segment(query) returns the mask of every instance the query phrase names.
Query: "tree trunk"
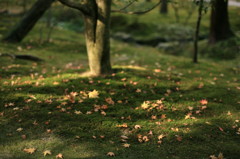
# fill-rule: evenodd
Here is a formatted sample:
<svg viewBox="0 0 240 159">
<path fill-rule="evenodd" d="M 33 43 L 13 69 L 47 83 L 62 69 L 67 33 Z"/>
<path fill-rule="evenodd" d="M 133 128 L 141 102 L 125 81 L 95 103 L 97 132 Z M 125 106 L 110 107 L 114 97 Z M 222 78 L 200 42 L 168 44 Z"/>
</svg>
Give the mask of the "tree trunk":
<svg viewBox="0 0 240 159">
<path fill-rule="evenodd" d="M 3 40 L 3 41 L 10 42 L 21 42 L 25 36 L 29 33 L 36 23 L 42 16 L 45 12 L 51 5 L 54 1 L 55 0 L 38 0 L 32 7 L 24 16 L 22 19 L 15 27 Z"/>
<path fill-rule="evenodd" d="M 91 11 L 94 13 L 90 15 L 92 16 L 84 15 L 85 27 L 85 34 L 87 49 L 89 62 L 90 70 L 91 75 L 96 76 L 107 74 L 111 72 L 110 55 L 110 39 L 109 35 L 110 27 L 110 20 L 111 4 L 111 0 L 96 0 L 92 3 L 91 7 Z"/>
<path fill-rule="evenodd" d="M 163 14 L 167 14 L 168 12 L 168 2 L 167 1 L 169 0 L 162 0 L 161 2 L 162 4 L 160 6 L 160 13 Z"/>
<path fill-rule="evenodd" d="M 196 63 L 198 62 L 198 42 L 199 38 L 200 26 L 202 17 L 203 7 L 204 0 L 200 0 L 199 2 L 198 15 L 197 23 L 195 31 L 194 44 L 194 51 L 193 58 L 193 62 Z"/>
<path fill-rule="evenodd" d="M 228 14 L 228 0 L 215 0 L 213 2 L 211 14 L 210 31 L 209 42 L 210 44 L 214 44 L 219 41 L 228 39 L 229 38 L 233 36 L 234 36 L 233 32 L 231 31 L 230 26 Z"/>
</svg>

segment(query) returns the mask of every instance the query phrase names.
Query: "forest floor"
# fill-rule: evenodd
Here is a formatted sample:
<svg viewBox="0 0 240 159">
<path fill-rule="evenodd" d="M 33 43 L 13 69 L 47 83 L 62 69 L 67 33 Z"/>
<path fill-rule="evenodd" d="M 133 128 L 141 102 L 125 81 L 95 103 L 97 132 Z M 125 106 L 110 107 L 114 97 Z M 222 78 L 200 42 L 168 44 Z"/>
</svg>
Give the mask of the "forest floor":
<svg viewBox="0 0 240 159">
<path fill-rule="evenodd" d="M 214 157 L 232 159 L 238 159 L 240 155 L 240 96 L 239 59 L 225 60 L 215 60 L 201 57 L 199 64 L 192 64 L 190 57 L 168 55 L 157 48 L 124 43 L 112 39 L 111 43 L 112 63 L 114 72 L 108 76 L 92 78 L 81 77 L 81 73 L 88 69 L 86 52 L 84 42 L 84 36 L 75 32 L 58 28 L 54 32 L 51 42 L 47 43 L 39 41 L 39 30 L 37 26 L 21 44 L 14 44 L 0 43 L 0 53 L 9 53 L 33 55 L 42 58 L 44 62 L 34 62 L 6 57 L 0 57 L 0 159 L 38 159 L 42 158 L 91 159 L 103 159 L 112 157 L 118 159 L 153 159 L 157 158 L 166 159 L 205 159 Z"/>
</svg>

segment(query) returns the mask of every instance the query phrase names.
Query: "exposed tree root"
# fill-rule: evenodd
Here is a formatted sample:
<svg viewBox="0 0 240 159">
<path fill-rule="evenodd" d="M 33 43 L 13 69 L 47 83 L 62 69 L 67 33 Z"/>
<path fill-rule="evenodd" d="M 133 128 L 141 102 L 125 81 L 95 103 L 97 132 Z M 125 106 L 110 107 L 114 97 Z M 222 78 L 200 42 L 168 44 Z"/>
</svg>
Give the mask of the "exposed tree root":
<svg viewBox="0 0 240 159">
<path fill-rule="evenodd" d="M 18 55 L 7 53 L 0 53 L 0 57 L 3 56 L 7 56 L 12 58 L 13 59 L 20 59 L 33 61 L 38 62 L 44 61 L 44 60 L 35 56 L 29 55 Z"/>
</svg>

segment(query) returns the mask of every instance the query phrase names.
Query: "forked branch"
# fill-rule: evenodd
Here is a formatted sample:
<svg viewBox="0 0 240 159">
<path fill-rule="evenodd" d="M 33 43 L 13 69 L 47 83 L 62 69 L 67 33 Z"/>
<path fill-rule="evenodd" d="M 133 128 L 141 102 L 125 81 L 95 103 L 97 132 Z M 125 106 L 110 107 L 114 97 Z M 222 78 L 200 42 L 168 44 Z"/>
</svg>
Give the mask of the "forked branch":
<svg viewBox="0 0 240 159">
<path fill-rule="evenodd" d="M 65 5 L 71 8 L 76 9 L 80 11 L 84 14 L 89 14 L 89 13 L 86 3 L 88 2 L 82 3 L 76 3 L 70 0 L 57 0 L 64 5 Z"/>
<path fill-rule="evenodd" d="M 146 10 L 142 11 L 138 11 L 132 12 L 134 11 L 129 12 L 125 11 L 120 9 L 121 10 L 116 10 L 112 12 L 117 12 L 127 14 L 133 15 L 131 14 L 137 14 L 138 15 L 147 13 L 151 11 L 156 8 L 156 7 L 160 5 L 161 1 L 161 0 L 152 7 Z"/>
<path fill-rule="evenodd" d="M 110 12 L 120 12 L 126 9 L 131 6 L 135 1 L 136 3 L 136 0 L 131 1 L 129 4 L 128 4 L 122 8 L 118 10 L 113 10 Z"/>
</svg>

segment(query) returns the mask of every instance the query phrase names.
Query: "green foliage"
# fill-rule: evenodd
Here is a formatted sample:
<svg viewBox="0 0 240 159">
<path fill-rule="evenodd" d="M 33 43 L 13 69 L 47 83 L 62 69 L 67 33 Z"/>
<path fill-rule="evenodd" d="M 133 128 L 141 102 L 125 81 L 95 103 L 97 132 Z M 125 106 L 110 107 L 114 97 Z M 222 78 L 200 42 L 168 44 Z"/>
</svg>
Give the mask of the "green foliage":
<svg viewBox="0 0 240 159">
<path fill-rule="evenodd" d="M 237 58 L 240 54 L 240 47 L 239 49 L 240 43 L 240 38 L 231 38 L 231 39 L 224 41 L 218 43 L 213 46 L 202 46 L 202 48 L 203 48 L 201 52 L 202 54 L 207 56 L 211 58 L 218 59 L 226 60 L 233 59 Z"/>
</svg>

